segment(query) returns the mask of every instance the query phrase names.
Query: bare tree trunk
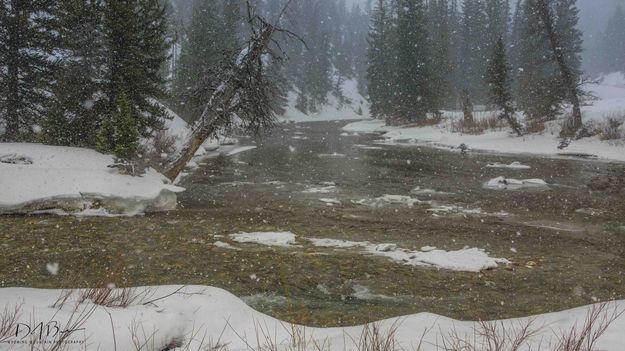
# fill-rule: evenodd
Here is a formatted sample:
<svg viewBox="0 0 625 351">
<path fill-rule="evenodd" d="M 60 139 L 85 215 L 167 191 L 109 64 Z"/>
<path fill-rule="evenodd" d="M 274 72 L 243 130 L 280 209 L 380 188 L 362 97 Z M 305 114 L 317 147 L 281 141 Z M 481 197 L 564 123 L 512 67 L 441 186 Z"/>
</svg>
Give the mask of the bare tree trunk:
<svg viewBox="0 0 625 351">
<path fill-rule="evenodd" d="M 571 69 L 567 63 L 557 34 L 554 29 L 553 18 L 547 0 L 538 0 L 538 6 L 539 14 L 543 22 L 549 38 L 551 48 L 557 63 L 560 69 L 561 73 L 570 95 L 571 102 L 573 106 L 573 115 L 571 120 L 566 127 L 571 136 L 582 127 L 582 117 L 578 87 L 575 77 Z"/>
<path fill-rule="evenodd" d="M 164 175 L 173 182 L 193 157 L 201 145 L 222 126 L 229 123 L 238 96 L 243 89 L 240 82 L 245 82 L 246 75 L 257 74 L 257 72 L 250 71 L 250 67 L 261 64 L 259 61 L 271 42 L 272 36 L 276 29 L 273 25 L 261 20 L 261 28 L 255 33 L 241 52 L 234 67 L 226 75 L 217 89 L 206 104 L 202 113 L 191 135 L 173 161 L 166 165 Z"/>
</svg>

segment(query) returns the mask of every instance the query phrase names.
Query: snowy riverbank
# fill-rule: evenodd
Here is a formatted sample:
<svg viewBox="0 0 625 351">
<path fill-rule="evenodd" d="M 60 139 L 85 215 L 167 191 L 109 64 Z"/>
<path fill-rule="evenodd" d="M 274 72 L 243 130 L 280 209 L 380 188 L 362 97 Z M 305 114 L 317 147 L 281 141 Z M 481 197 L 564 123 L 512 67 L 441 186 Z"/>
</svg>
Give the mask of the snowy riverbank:
<svg viewBox="0 0 625 351">
<path fill-rule="evenodd" d="M 162 286 L 148 288 L 78 291 L 68 294 L 68 291 L 19 288 L 0 288 L 0 300 L 7 305 L 4 316 L 11 316 L 17 305 L 15 324 L 1 340 L 0 349 L 23 350 L 31 349 L 30 342 L 53 342 L 59 329 L 70 331 L 64 339 L 69 349 L 127 350 L 136 349 L 136 345 L 150 345 L 149 349 L 160 350 L 172 349 L 176 346 L 192 350 L 206 349 L 215 350 L 318 350 L 327 351 L 370 350 L 362 342 L 373 342 L 373 338 L 380 337 L 379 343 L 389 341 L 389 350 L 411 349 L 425 351 L 444 350 L 443 345 L 459 338 L 479 347 L 486 339 L 478 334 L 483 328 L 483 324 L 455 320 L 428 313 L 422 313 L 386 320 L 365 326 L 338 328 L 312 328 L 293 325 L 257 312 L 235 296 L 222 289 L 202 286 Z M 594 311 L 599 320 L 592 330 L 597 331 L 602 318 L 617 318 L 600 338 L 593 349 L 609 351 L 621 350 L 625 340 L 621 331 L 625 329 L 625 316 L 615 317 L 614 312 L 625 309 L 625 300 L 603 306 L 603 310 L 584 307 L 532 317 L 507 320 L 488 324 L 501 339 L 511 339 L 522 333 L 521 328 L 529 325 L 527 342 L 519 349 L 555 350 L 561 336 L 575 329 L 580 334 L 589 311 Z M 110 306 L 94 305 L 91 298 L 83 301 L 87 292 L 94 293 L 105 291 L 110 295 L 101 302 Z M 44 333 L 27 333 L 36 329 L 39 323 L 43 324 Z"/>
<path fill-rule="evenodd" d="M 559 149 L 560 142 L 559 135 L 561 121 L 552 122 L 547 124 L 545 131 L 518 137 L 514 135 L 506 127 L 499 130 L 491 130 L 478 135 L 454 132 L 453 124 L 462 119 L 462 113 L 448 111 L 443 114 L 444 121 L 437 125 L 422 127 L 394 127 L 386 126 L 384 122 L 379 120 L 368 120 L 351 123 L 345 126 L 343 130 L 350 133 L 381 133 L 383 138 L 379 143 L 383 144 L 404 145 L 418 145 L 457 149 L 464 143 L 469 149 L 506 153 L 548 155 L 591 155 L 603 159 L 625 161 L 625 139 L 607 140 L 602 140 L 597 136 L 575 140 L 566 149 Z M 582 109 L 585 123 L 592 123 L 598 125 L 606 124 L 609 118 L 621 118 L 625 116 L 625 79 L 622 74 L 617 73 L 604 77 L 602 84 L 591 84 L 586 86 L 587 90 L 598 99 Z M 475 113 L 476 118 L 489 118 L 492 112 Z M 625 128 L 620 126 L 621 135 L 625 136 Z"/>
<path fill-rule="evenodd" d="M 119 169 L 110 167 L 114 162 L 113 156 L 103 154 L 91 149 L 24 143 L 0 143 L 0 214 L 19 213 L 51 213 L 61 215 L 96 216 L 134 216 L 149 212 L 173 210 L 177 205 L 177 194 L 186 189 L 173 184 L 154 169 L 148 168 L 142 176 L 132 176 L 120 173 Z M 230 156 L 255 148 L 254 146 L 239 146 L 233 138 L 215 138 L 207 141 L 198 151 L 197 157 L 188 165 L 188 169 L 196 168 L 202 159 L 223 155 Z M 167 133 L 175 139 L 174 147 L 178 149 L 190 132 L 189 126 L 178 116 L 171 112 L 173 118 L 166 123 Z"/>
<path fill-rule="evenodd" d="M 170 210 L 176 207 L 176 193 L 184 191 L 184 188 L 172 185 L 161 174 L 149 168 L 143 176 L 137 177 L 121 174 L 118 169 L 109 167 L 114 161 L 112 156 L 102 154 L 90 149 L 52 146 L 37 144 L 15 143 L 0 143 L 0 213 L 30 213 L 40 211 L 50 211 L 60 214 L 67 213 L 87 215 L 104 215 L 113 214 L 134 215 L 149 211 Z"/>
</svg>

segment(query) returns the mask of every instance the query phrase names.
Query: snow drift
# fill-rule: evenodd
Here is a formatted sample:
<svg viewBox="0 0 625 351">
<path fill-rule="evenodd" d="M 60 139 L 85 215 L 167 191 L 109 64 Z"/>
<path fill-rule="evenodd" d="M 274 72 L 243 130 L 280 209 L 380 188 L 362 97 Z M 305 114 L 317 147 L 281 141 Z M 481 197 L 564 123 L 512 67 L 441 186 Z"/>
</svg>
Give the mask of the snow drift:
<svg viewBox="0 0 625 351">
<path fill-rule="evenodd" d="M 475 338 L 478 346 L 482 340 L 476 332 L 480 327 L 479 322 L 459 321 L 428 313 L 422 313 L 385 320 L 375 324 L 338 328 L 312 328 L 290 324 L 255 311 L 237 297 L 222 289 L 202 286 L 163 286 L 111 291 L 112 296 L 129 296 L 128 306 L 96 305 L 90 300 L 80 301 L 81 293 L 75 290 L 65 302 L 59 303 L 59 296 L 67 296 L 66 291 L 18 288 L 0 288 L 0 300 L 8 306 L 17 306 L 23 312 L 16 318 L 21 327 L 16 336 L 14 330 L 0 342 L 0 349 L 30 350 L 33 343 L 58 341 L 54 326 L 70 331 L 63 349 L 130 350 L 138 349 L 136 345 L 150 345 L 149 349 L 160 350 L 181 349 L 196 350 L 313 350 L 336 351 L 363 350 L 357 343 L 366 332 L 371 332 L 373 327 L 379 328 L 381 341 L 388 337 L 394 346 L 388 350 L 418 349 L 424 351 L 442 350 L 443 339 L 455 334 L 469 342 Z M 581 329 L 592 306 L 527 318 L 511 319 L 493 323 L 496 332 L 503 340 L 519 333 L 529 322 L 532 332 L 524 349 L 553 350 L 558 342 L 559 332 Z M 625 301 L 610 303 L 603 311 L 607 317 L 616 317 L 592 349 L 610 351 L 621 350 L 624 343 L 625 317 L 611 314 L 625 308 Z M 28 327 L 35 328 L 38 323 L 52 326 L 50 335 L 28 334 Z M 323 349 L 314 346 L 323 344 Z"/>
</svg>

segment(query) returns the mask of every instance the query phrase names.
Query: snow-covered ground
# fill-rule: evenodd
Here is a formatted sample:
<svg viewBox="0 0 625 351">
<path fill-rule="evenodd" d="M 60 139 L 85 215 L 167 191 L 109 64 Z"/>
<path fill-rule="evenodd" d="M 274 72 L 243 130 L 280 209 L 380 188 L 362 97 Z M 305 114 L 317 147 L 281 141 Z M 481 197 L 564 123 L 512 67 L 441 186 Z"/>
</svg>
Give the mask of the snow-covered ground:
<svg viewBox="0 0 625 351">
<path fill-rule="evenodd" d="M 328 93 L 328 103 L 315 113 L 306 114 L 296 108 L 297 93 L 293 91 L 289 92 L 288 97 L 288 104 L 285 113 L 278 118 L 284 121 L 301 122 L 339 120 L 357 120 L 370 118 L 369 105 L 366 99 L 358 92 L 357 85 L 357 80 L 351 79 L 343 82 L 342 86 L 343 94 L 348 102 L 342 105 L 334 95 Z"/>
<path fill-rule="evenodd" d="M 21 143 L 0 143 L 0 209 L 0 213 L 15 212 L 30 212 L 44 210 L 64 211 L 70 213 L 104 215 L 108 213 L 128 215 L 136 215 L 148 210 L 170 210 L 176 207 L 176 193 L 185 190 L 171 184 L 159 173 L 149 168 L 141 178 L 120 174 L 119 169 L 108 167 L 115 162 L 112 156 L 102 154 L 90 149 L 52 146 Z M 103 207 L 107 211 L 93 211 Z"/>
<path fill-rule="evenodd" d="M 0 301 L 7 304 L 9 312 L 17 305 L 19 312 L 14 325 L 0 343 L 0 349 L 13 350 L 31 350 L 32 343 L 55 342 L 61 329 L 69 332 L 65 334 L 66 349 L 132 350 L 139 349 L 136 345 L 148 345 L 146 349 L 163 350 L 182 345 L 181 349 L 202 350 L 258 351 L 263 350 L 312 350 L 335 351 L 365 350 L 362 337 L 369 332 L 369 337 L 378 337 L 393 343 L 391 350 L 418 350 L 425 351 L 444 350 L 443 345 L 455 339 L 454 335 L 481 349 L 485 338 L 478 333 L 483 330 L 481 323 L 455 320 L 429 313 L 422 313 L 386 320 L 373 324 L 339 328 L 316 328 L 293 325 L 257 312 L 235 296 L 222 289 L 202 286 L 162 286 L 129 290 L 113 290 L 111 297 L 123 295 L 132 296 L 129 307 L 121 307 L 94 305 L 90 299 L 78 304 L 82 293 L 76 291 L 59 307 L 53 307 L 66 292 L 58 290 L 15 288 L 0 289 Z M 529 340 L 518 350 L 555 350 L 562 334 L 574 330 L 581 331 L 585 320 L 592 311 L 601 318 L 616 319 L 598 340 L 593 350 L 620 351 L 625 343 L 625 316 L 613 316 L 617 312 L 625 309 L 625 300 L 604 305 L 602 310 L 597 310 L 597 305 L 584 307 L 532 317 L 506 320 L 489 323 L 500 337 L 511 339 L 529 324 Z M 43 334 L 35 330 L 40 322 L 43 326 Z"/>
<path fill-rule="evenodd" d="M 378 120 L 368 120 L 350 123 L 343 128 L 344 132 L 359 133 L 383 133 L 384 140 L 380 142 L 385 144 L 422 145 L 447 148 L 457 148 L 464 143 L 469 149 L 506 153 L 552 155 L 583 154 L 593 155 L 603 159 L 625 161 L 625 140 L 602 141 L 596 136 L 573 141 L 568 147 L 562 150 L 558 148 L 560 144 L 559 135 L 559 121 L 548 125 L 544 133 L 530 134 L 520 137 L 515 136 L 508 130 L 488 131 L 481 135 L 463 134 L 452 131 L 452 123 L 463 117 L 460 112 L 444 112 L 445 120 L 439 125 L 420 127 L 395 127 L 385 126 L 385 122 Z M 625 77 L 620 73 L 614 73 L 603 78 L 602 84 L 589 84 L 585 88 L 598 98 L 582 109 L 584 121 L 597 124 L 606 123 L 608 118 L 621 117 L 625 116 Z M 476 114 L 476 118 L 486 117 L 491 113 Z M 625 134 L 622 125 L 620 130 Z"/>
<path fill-rule="evenodd" d="M 176 194 L 186 189 L 171 184 L 165 177 L 153 169 L 147 169 L 145 174 L 136 177 L 120 173 L 119 169 L 108 167 L 114 163 L 114 158 L 89 149 L 24 143 L 0 143 L 0 213 L 39 213 L 43 212 L 63 215 L 98 216 L 132 216 L 154 211 L 172 210 L 176 208 L 177 202 Z M 203 158 L 221 156 L 231 156 L 255 148 L 255 146 L 239 146 L 232 138 L 218 137 L 206 142 L 198 151 L 196 158 L 189 163 L 188 168 L 193 170 Z M 172 111 L 168 111 L 173 118 L 166 121 L 166 133 L 174 138 L 175 148 L 179 149 L 190 132 L 190 126 Z"/>
</svg>

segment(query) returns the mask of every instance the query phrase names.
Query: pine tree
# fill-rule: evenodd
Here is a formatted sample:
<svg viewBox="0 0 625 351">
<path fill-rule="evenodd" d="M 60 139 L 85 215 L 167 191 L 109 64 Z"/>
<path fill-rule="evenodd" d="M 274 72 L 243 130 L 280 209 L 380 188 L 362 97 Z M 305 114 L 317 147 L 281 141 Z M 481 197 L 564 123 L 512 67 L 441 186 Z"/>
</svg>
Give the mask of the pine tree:
<svg viewBox="0 0 625 351">
<path fill-rule="evenodd" d="M 100 122 L 106 115 L 108 107 L 101 93 L 105 88 L 103 84 L 106 53 L 104 44 L 102 15 L 103 3 L 99 0 L 86 1 L 82 0 L 61 0 L 58 11 L 60 42 L 63 48 L 63 58 L 56 68 L 53 95 L 51 103 L 57 114 L 61 105 L 63 113 L 52 120 L 60 124 L 60 128 L 65 128 L 71 126 L 71 137 L 64 138 L 65 145 L 82 146 L 95 146 L 97 139 L 97 129 Z M 48 130 L 56 130 L 50 125 L 51 121 L 46 118 L 47 128 L 43 128 L 44 133 Z"/>
<path fill-rule="evenodd" d="M 138 147 L 138 140 L 139 136 L 136 116 L 133 111 L 126 98 L 125 94 L 121 93 L 118 99 L 117 106 L 118 111 L 116 113 L 113 119 L 114 123 L 114 128 L 113 139 L 115 143 L 113 146 L 114 153 L 118 160 L 125 162 L 129 162 L 133 160 L 137 157 Z"/>
<path fill-rule="evenodd" d="M 164 112 L 164 108 L 154 100 L 164 95 L 165 80 L 161 75 L 161 69 L 167 60 L 167 53 L 169 44 L 166 40 L 167 26 L 165 20 L 165 9 L 159 2 L 148 0 L 107 1 L 104 13 L 105 43 L 107 57 L 105 79 L 109 115 L 116 110 L 119 97 L 123 93 L 137 119 L 137 125 L 140 135 L 147 137 L 155 130 L 162 129 L 163 125 L 163 119 L 167 116 Z"/>
<path fill-rule="evenodd" d="M 390 20 L 388 14 L 388 9 L 384 0 L 378 0 L 373 16 L 371 27 L 369 34 L 369 47 L 367 56 L 368 62 L 367 75 L 369 99 L 371 104 L 370 110 L 373 117 L 378 118 L 384 118 L 392 112 L 392 90 L 393 72 L 392 68 L 393 64 L 393 52 L 394 48 L 391 47 L 391 31 Z"/>
<path fill-rule="evenodd" d="M 520 109 L 524 111 L 528 118 L 538 122 L 542 122 L 555 119 L 561 109 L 561 104 L 565 97 L 559 77 L 558 69 L 553 62 L 548 39 L 538 12 L 536 0 L 526 0 L 523 4 L 520 16 L 519 61 L 519 86 L 517 103 Z"/>
<path fill-rule="evenodd" d="M 56 30 L 57 24 L 54 14 L 56 10 L 56 2 L 44 0 L 4 0 L 0 6 L 0 95 L 0 125 L 4 124 L 4 134 L 0 134 L 0 140 L 11 141 L 18 141 L 31 139 L 33 135 L 33 126 L 43 117 L 46 98 L 50 91 L 53 81 L 53 69 L 56 62 L 55 54 L 57 50 L 58 35 Z"/>
<path fill-rule="evenodd" d="M 437 108 L 433 92 L 431 88 L 432 76 L 431 51 L 428 44 L 427 21 L 423 0 L 397 0 L 397 37 L 402 39 L 398 40 L 396 69 L 397 89 L 394 105 L 394 115 L 400 119 L 413 122 L 423 120 L 427 117 L 427 113 Z"/>
<path fill-rule="evenodd" d="M 452 85 L 454 78 L 455 65 L 451 56 L 450 7 L 448 0 L 432 0 L 429 4 L 429 11 L 432 24 L 430 27 L 430 35 L 431 39 L 433 71 L 432 78 L 431 87 L 434 91 L 435 106 L 448 106 L 453 108 L 454 98 Z"/>
<path fill-rule="evenodd" d="M 179 66 L 174 89 L 179 101 L 183 104 L 182 112 L 192 119 L 197 117 L 201 112 L 201 106 L 217 82 L 206 85 L 202 79 L 213 73 L 215 67 L 228 58 L 228 50 L 233 51 L 236 47 L 236 34 L 226 29 L 225 19 L 221 14 L 221 5 L 218 0 L 193 0 L 193 11 L 190 24 L 182 41 Z M 236 26 L 236 15 L 234 11 L 233 2 L 228 2 L 228 6 L 223 9 L 228 12 L 229 26 Z M 197 89 L 200 85 L 203 89 Z"/>
<path fill-rule="evenodd" d="M 501 111 L 499 118 L 507 121 L 510 126 L 519 136 L 522 135 L 521 127 L 515 117 L 515 111 L 513 105 L 513 99 L 509 76 L 509 67 L 506 56 L 505 44 L 502 37 L 500 37 L 493 49 L 487 72 L 487 80 L 490 90 L 491 102 L 498 107 Z"/>
<path fill-rule="evenodd" d="M 488 40 L 484 39 L 488 38 L 487 21 L 484 0 L 465 0 L 463 4 L 462 23 L 462 39 L 460 56 L 461 60 L 459 64 L 462 70 L 461 74 L 462 78 L 463 89 L 467 89 L 473 101 L 479 103 L 485 102 L 487 96 L 486 85 L 484 82 L 488 57 Z"/>
<path fill-rule="evenodd" d="M 124 163 L 128 163 L 136 158 L 139 145 L 138 142 L 139 136 L 138 129 L 137 118 L 124 92 L 120 92 L 117 99 L 115 110 L 110 119 L 105 120 L 101 125 L 98 136 L 97 149 L 104 153 L 113 153 L 120 162 Z"/>
<path fill-rule="evenodd" d="M 620 4 L 617 6 L 612 16 L 608 22 L 605 30 L 600 40 L 598 49 L 597 58 L 599 62 L 599 68 L 602 73 L 609 73 L 618 71 L 625 72 L 625 45 L 621 45 L 625 42 L 625 12 Z"/>
</svg>

